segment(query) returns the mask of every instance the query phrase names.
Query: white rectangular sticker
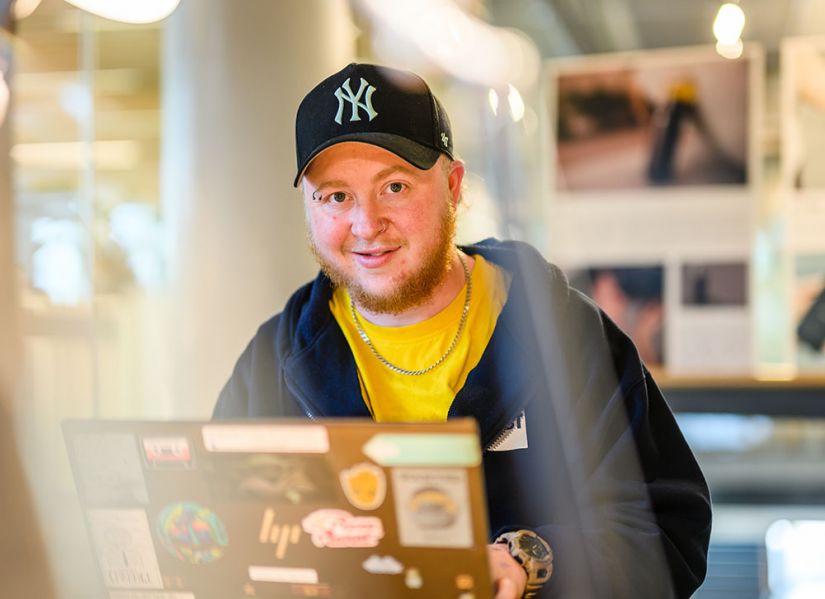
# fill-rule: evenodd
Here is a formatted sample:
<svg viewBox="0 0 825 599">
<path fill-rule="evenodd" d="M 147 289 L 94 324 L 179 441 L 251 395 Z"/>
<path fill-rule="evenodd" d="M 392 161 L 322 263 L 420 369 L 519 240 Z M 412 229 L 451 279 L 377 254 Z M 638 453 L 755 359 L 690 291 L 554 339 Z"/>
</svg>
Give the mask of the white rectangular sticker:
<svg viewBox="0 0 825 599">
<path fill-rule="evenodd" d="M 109 597 L 111 599 L 195 599 L 195 595 L 188 592 L 161 592 L 129 591 L 111 591 Z"/>
<path fill-rule="evenodd" d="M 241 453 L 265 452 L 270 453 L 327 453 L 329 449 L 329 441 L 326 428 L 319 425 L 297 425 L 293 426 L 277 425 L 205 425 L 202 430 L 203 439 L 206 450 L 214 452 Z"/>
<path fill-rule="evenodd" d="M 109 587 L 144 589 L 163 589 L 163 583 L 151 536 L 148 520 L 145 512 L 141 510 L 116 510 L 100 509 L 88 511 L 88 515 L 93 542 L 105 583 Z"/>
<path fill-rule="evenodd" d="M 250 580 L 258 582 L 274 582 L 298 584 L 316 584 L 319 582 L 317 570 L 307 568 L 291 568 L 279 567 L 257 566 L 250 566 L 248 570 Z"/>
<path fill-rule="evenodd" d="M 525 413 L 522 411 L 519 415 L 502 433 L 497 443 L 488 448 L 491 451 L 511 451 L 521 449 L 527 449 L 528 447 Z"/>
<path fill-rule="evenodd" d="M 467 548 L 473 546 L 473 536 L 466 470 L 457 468 L 451 469 L 396 468 L 392 470 L 393 489 L 400 542 L 402 546 Z"/>
<path fill-rule="evenodd" d="M 145 505 L 149 502 L 141 461 L 135 436 L 128 433 L 85 433 L 76 435 L 73 441 L 73 451 L 79 474 L 79 487 L 87 503 L 91 505 L 133 504 L 137 502 Z"/>
</svg>

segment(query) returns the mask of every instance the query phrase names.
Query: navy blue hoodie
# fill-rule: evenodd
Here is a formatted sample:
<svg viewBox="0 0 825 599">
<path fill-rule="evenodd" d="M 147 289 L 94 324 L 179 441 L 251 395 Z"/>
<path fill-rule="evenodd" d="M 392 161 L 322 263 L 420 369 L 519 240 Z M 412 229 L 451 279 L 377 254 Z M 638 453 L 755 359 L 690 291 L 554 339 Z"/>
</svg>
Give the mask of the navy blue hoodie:
<svg viewBox="0 0 825 599">
<path fill-rule="evenodd" d="M 585 296 L 570 287 L 564 275 L 529 246 L 520 242 L 488 240 L 462 249 L 469 254 L 480 254 L 513 275 L 508 298 L 483 356 L 452 403 L 448 417 L 472 416 L 479 422 L 491 532 L 532 528 L 550 543 L 555 555 L 553 576 L 537 596 L 582 599 L 590 597 L 646 598 L 689 597 L 704 579 L 711 517 L 709 492 L 701 472 L 666 403 L 629 338 Z M 291 296 L 283 312 L 265 322 L 242 354 L 214 409 L 214 418 L 279 417 L 295 416 L 317 418 L 370 416 L 360 392 L 355 362 L 340 328 L 328 308 L 333 286 L 323 274 Z M 527 429 L 527 448 L 497 451 L 498 444 L 518 418 Z"/>
</svg>

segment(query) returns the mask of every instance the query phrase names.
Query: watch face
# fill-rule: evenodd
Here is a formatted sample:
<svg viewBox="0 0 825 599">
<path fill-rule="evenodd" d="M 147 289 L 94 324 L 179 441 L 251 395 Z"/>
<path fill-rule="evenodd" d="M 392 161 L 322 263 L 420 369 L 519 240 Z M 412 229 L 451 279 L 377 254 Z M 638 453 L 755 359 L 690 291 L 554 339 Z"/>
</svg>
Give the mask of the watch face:
<svg viewBox="0 0 825 599">
<path fill-rule="evenodd" d="M 527 554 L 531 558 L 540 561 L 548 559 L 550 554 L 544 544 L 538 539 L 532 536 L 524 535 L 519 538 L 519 548 Z"/>
</svg>

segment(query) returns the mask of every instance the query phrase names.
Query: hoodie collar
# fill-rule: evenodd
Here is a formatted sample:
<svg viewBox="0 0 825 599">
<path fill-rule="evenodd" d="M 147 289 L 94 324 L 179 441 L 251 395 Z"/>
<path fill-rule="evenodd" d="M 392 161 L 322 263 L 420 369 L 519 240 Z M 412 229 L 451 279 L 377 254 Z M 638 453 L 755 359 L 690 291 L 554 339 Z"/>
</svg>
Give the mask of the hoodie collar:
<svg viewBox="0 0 825 599">
<path fill-rule="evenodd" d="M 482 444 L 486 447 L 502 429 L 515 420 L 535 391 L 537 378 L 525 375 L 537 367 L 535 332 L 531 319 L 524 317 L 531 312 L 524 282 L 538 273 L 546 274 L 542 257 L 528 245 L 515 242 L 502 242 L 490 239 L 474 245 L 460 247 L 469 255 L 479 254 L 513 274 L 513 283 L 491 339 L 478 365 L 471 371 L 464 386 L 457 395 L 449 411 L 449 417 L 474 416 L 479 421 Z M 326 275 L 319 274 L 308 290 L 290 302 L 285 310 L 286 321 L 295 325 L 287 328 L 279 341 L 287 384 L 310 417 L 369 417 L 369 412 L 362 398 L 354 359 L 344 336 L 328 307 L 333 288 Z"/>
</svg>

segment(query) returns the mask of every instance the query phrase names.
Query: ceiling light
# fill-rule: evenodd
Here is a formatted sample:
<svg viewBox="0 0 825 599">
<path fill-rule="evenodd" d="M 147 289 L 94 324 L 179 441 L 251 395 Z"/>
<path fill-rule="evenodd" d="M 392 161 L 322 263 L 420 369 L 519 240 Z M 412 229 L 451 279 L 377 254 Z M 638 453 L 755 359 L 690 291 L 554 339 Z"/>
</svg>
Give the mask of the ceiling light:
<svg viewBox="0 0 825 599">
<path fill-rule="evenodd" d="M 717 53 L 721 56 L 728 59 L 737 59 L 741 57 L 743 53 L 743 43 L 741 39 L 737 39 L 734 43 L 726 44 L 728 43 L 717 42 L 716 47 Z"/>
<path fill-rule="evenodd" d="M 525 111 L 525 104 L 519 92 L 512 84 L 508 84 L 509 91 L 508 94 L 508 103 L 510 107 L 511 116 L 513 121 L 516 122 L 520 121 L 524 117 Z"/>
<path fill-rule="evenodd" d="M 168 17 L 176 8 L 181 0 L 65 0 L 71 4 L 88 12 L 104 18 L 125 23 L 142 24 L 156 22 Z"/>
<path fill-rule="evenodd" d="M 739 39 L 743 31 L 746 19 L 743 11 L 737 4 L 731 3 L 726 3 L 721 5 L 713 24 L 713 32 L 718 42 L 727 45 L 732 45 Z"/>
<path fill-rule="evenodd" d="M 16 0 L 12 7 L 12 13 L 15 20 L 19 21 L 31 15 L 40 4 L 42 0 Z"/>
<path fill-rule="evenodd" d="M 488 91 L 488 102 L 494 115 L 498 115 L 499 98 L 497 93 L 492 87 Z"/>
</svg>

